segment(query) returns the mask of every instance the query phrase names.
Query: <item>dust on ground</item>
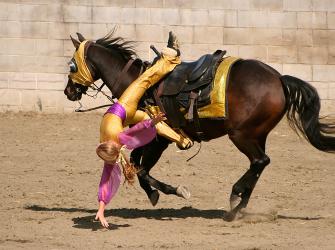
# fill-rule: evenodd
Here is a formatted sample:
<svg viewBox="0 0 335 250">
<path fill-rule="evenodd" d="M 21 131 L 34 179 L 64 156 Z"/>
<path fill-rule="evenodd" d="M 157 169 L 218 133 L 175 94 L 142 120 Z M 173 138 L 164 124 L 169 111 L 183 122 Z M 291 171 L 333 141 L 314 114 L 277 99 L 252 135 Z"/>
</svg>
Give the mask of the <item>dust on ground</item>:
<svg viewBox="0 0 335 250">
<path fill-rule="evenodd" d="M 233 222 L 227 222 L 222 219 L 224 212 L 229 209 L 229 197 L 232 186 L 246 170 L 249 164 L 245 156 L 238 151 L 226 136 L 203 144 L 200 154 L 189 162 L 185 160 L 196 152 L 198 144 L 188 151 L 180 152 L 172 145 L 166 150 L 161 159 L 151 172 L 154 177 L 174 186 L 183 185 L 188 187 L 192 195 L 189 200 L 162 194 L 156 207 L 152 207 L 145 194 L 136 182 L 133 187 L 121 186 L 119 192 L 108 207 L 107 218 L 111 225 L 111 230 L 102 229 L 98 222 L 93 221 L 97 206 L 97 189 L 103 164 L 94 153 L 98 140 L 101 114 L 83 114 L 51 115 L 31 113 L 2 113 L 0 117 L 0 134 L 1 138 L 0 159 L 0 226 L 0 249 L 111 249 L 115 248 L 136 249 L 335 249 L 335 155 L 318 151 L 305 141 L 292 132 L 284 121 L 271 132 L 267 142 L 267 153 L 271 159 L 271 163 L 265 170 L 256 187 L 243 217 Z"/>
</svg>

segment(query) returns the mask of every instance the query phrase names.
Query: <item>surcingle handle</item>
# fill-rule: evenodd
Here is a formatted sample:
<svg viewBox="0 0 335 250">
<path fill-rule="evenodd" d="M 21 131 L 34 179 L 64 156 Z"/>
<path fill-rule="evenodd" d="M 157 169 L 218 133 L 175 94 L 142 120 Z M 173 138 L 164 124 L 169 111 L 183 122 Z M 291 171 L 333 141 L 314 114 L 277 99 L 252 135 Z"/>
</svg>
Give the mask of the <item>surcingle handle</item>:
<svg viewBox="0 0 335 250">
<path fill-rule="evenodd" d="M 151 45 L 150 47 L 155 53 L 159 58 L 161 55 L 159 51 L 153 46 L 155 45 Z"/>
</svg>

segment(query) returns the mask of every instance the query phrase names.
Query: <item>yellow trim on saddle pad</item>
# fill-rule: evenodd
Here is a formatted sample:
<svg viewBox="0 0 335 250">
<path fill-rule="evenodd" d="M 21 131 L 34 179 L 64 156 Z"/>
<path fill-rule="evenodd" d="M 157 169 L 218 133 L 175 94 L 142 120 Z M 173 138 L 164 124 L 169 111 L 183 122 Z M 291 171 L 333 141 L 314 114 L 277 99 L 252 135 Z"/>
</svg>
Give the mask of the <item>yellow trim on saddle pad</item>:
<svg viewBox="0 0 335 250">
<path fill-rule="evenodd" d="M 241 58 L 233 57 L 225 57 L 218 67 L 215 76 L 213 84 L 213 88 L 210 95 L 211 104 L 205 106 L 198 109 L 199 118 L 223 118 L 227 115 L 226 112 L 226 89 L 227 81 L 231 66 L 237 61 Z"/>
</svg>

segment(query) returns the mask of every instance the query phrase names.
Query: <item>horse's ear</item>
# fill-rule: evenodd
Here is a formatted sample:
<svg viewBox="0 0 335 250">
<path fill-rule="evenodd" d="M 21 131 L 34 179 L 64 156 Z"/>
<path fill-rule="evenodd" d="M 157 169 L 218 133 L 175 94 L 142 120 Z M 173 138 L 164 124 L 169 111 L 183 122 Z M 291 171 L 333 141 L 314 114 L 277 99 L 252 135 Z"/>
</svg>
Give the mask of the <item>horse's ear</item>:
<svg viewBox="0 0 335 250">
<path fill-rule="evenodd" d="M 82 42 L 86 40 L 82 34 L 77 32 L 78 33 L 76 33 L 80 42 Z"/>
<path fill-rule="evenodd" d="M 72 41 L 75 48 L 78 49 L 80 44 L 80 42 L 79 41 L 75 39 L 70 35 L 70 37 Z"/>
</svg>

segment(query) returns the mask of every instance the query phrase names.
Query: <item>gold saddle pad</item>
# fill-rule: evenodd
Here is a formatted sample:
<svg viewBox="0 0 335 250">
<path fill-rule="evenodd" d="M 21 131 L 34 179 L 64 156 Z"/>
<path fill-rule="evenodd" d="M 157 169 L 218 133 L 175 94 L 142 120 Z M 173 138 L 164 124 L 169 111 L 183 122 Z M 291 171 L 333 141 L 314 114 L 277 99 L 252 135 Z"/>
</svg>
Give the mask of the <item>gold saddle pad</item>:
<svg viewBox="0 0 335 250">
<path fill-rule="evenodd" d="M 209 105 L 199 108 L 198 111 L 199 118 L 225 118 L 227 114 L 226 106 L 227 108 L 226 92 L 228 81 L 229 73 L 232 66 L 236 61 L 241 60 L 241 58 L 233 57 L 225 57 L 223 61 L 219 65 L 216 72 L 213 83 L 213 88 L 210 94 L 210 98 L 211 102 Z"/>
</svg>

